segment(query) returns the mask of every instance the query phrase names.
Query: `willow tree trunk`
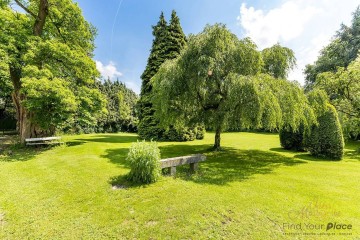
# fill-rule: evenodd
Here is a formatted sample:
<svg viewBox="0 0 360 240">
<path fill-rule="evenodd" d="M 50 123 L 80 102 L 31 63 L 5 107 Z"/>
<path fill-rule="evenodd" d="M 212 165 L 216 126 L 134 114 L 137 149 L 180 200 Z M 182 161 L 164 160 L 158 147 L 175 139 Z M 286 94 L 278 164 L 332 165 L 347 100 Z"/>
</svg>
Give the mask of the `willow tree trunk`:
<svg viewBox="0 0 360 240">
<path fill-rule="evenodd" d="M 217 151 L 221 149 L 221 144 L 220 146 L 221 138 L 221 130 L 222 130 L 220 126 L 219 126 L 216 128 L 215 139 L 214 147 L 213 147 L 215 151 Z"/>
</svg>

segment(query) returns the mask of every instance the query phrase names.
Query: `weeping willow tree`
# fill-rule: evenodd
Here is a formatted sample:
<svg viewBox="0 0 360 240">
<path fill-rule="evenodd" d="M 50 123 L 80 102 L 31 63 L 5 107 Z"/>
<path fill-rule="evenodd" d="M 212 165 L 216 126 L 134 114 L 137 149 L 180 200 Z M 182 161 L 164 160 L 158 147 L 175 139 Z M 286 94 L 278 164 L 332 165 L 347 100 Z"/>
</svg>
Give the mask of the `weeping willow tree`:
<svg viewBox="0 0 360 240">
<path fill-rule="evenodd" d="M 207 26 L 204 31 L 197 35 L 190 36 L 188 45 L 178 58 L 164 63 L 157 74 L 152 79 L 155 94 L 153 100 L 156 111 L 155 115 L 164 126 L 171 123 L 178 127 L 186 124 L 203 123 L 207 126 L 215 129 L 215 138 L 214 149 L 220 149 L 221 133 L 231 126 L 231 128 L 241 128 L 264 127 L 268 129 L 278 129 L 284 126 L 288 126 L 296 130 L 300 125 L 309 126 L 315 121 L 315 116 L 308 102 L 299 85 L 288 81 L 274 78 L 266 74 L 260 74 L 263 64 L 261 54 L 254 43 L 249 39 L 240 40 L 223 25 L 218 24 L 213 26 Z"/>
</svg>

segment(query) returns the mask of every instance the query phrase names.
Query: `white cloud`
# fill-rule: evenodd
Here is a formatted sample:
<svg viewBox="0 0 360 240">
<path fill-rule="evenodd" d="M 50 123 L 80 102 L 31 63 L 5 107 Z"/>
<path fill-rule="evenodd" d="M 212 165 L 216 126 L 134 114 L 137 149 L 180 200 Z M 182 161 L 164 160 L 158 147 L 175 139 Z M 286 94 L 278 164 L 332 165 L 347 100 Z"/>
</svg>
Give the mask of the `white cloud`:
<svg viewBox="0 0 360 240">
<path fill-rule="evenodd" d="M 107 79 L 107 78 L 114 79 L 114 78 L 123 76 L 123 74 L 117 70 L 116 65 L 115 63 L 111 61 L 106 65 L 105 65 L 100 61 L 96 61 L 96 66 L 101 75 L 102 76 Z"/>
<path fill-rule="evenodd" d="M 297 60 L 297 68 L 289 74 L 289 79 L 297 80 L 304 84 L 303 70 L 306 64 L 311 64 L 316 60 L 320 50 L 330 42 L 331 38 L 340 27 L 341 23 L 349 24 L 352 18 L 352 13 L 360 3 L 356 0 L 347 0 L 346 3 L 342 0 L 284 0 L 280 5 L 274 8 L 265 10 L 252 7 L 248 7 L 243 3 L 240 8 L 240 14 L 237 19 L 239 24 L 243 29 L 246 36 L 251 37 L 254 42 L 262 49 L 270 46 L 278 42 L 294 50 Z"/>
<path fill-rule="evenodd" d="M 239 22 L 246 32 L 246 35 L 251 37 L 259 46 L 261 48 L 269 47 L 281 40 L 288 41 L 298 37 L 303 32 L 305 25 L 319 10 L 311 6 L 300 7 L 295 1 L 288 1 L 279 7 L 270 10 L 266 13 L 262 10 L 256 10 L 252 7 L 247 8 L 245 3 L 243 3 L 240 9 L 240 15 L 238 18 Z"/>
<path fill-rule="evenodd" d="M 126 81 L 125 83 L 128 88 L 132 89 L 135 93 L 139 95 L 140 93 L 140 86 L 136 83 L 132 81 Z"/>
</svg>

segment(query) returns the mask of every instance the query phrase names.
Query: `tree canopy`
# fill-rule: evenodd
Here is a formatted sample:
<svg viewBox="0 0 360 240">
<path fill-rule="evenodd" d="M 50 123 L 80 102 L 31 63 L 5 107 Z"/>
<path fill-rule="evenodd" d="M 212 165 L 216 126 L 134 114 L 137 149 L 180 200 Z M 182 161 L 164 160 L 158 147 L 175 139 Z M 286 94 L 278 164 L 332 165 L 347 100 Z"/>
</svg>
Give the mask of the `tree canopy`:
<svg viewBox="0 0 360 240">
<path fill-rule="evenodd" d="M 1 71 L 9 75 L 6 81 L 12 86 L 12 97 L 16 110 L 19 130 L 22 142 L 26 138 L 35 136 L 53 134 L 56 128 L 75 117 L 79 120 L 89 124 L 96 124 L 96 115 L 104 113 L 105 100 L 95 86 L 95 81 L 99 74 L 92 59 L 96 32 L 95 28 L 85 20 L 78 5 L 69 0 L 60 1 L 44 0 L 37 1 L 33 0 L 21 1 L 14 1 L 23 9 L 25 13 L 18 12 L 10 8 L 9 3 L 2 3 L 0 10 L 0 57 L 3 63 Z M 52 102 L 46 102 L 45 98 Z"/>
<path fill-rule="evenodd" d="M 283 78 L 283 79 L 287 78 L 287 75 L 290 69 L 291 71 L 296 64 L 296 59 L 294 53 L 291 49 L 284 47 L 283 47 L 279 44 L 275 44 L 275 45 L 269 48 L 265 48 L 261 53 L 262 53 L 262 58 L 264 62 L 263 71 L 264 72 L 269 74 L 275 78 Z"/>
<path fill-rule="evenodd" d="M 313 88 L 317 88 L 325 90 L 329 97 L 332 103 L 336 108 L 340 115 L 344 131 L 347 137 L 356 137 L 360 135 L 360 56 L 346 68 L 340 66 L 336 72 L 327 72 L 319 74 Z"/>
<path fill-rule="evenodd" d="M 214 128 L 216 132 L 214 147 L 216 149 L 220 148 L 220 134 L 231 125 L 240 128 L 247 128 L 263 126 L 269 129 L 275 129 L 287 124 L 295 129 L 302 123 L 308 126 L 310 121 L 314 120 L 314 114 L 309 106 L 306 98 L 299 85 L 280 79 L 275 79 L 268 75 L 260 74 L 262 67 L 262 57 L 255 44 L 249 39 L 240 40 L 223 25 L 217 24 L 213 26 L 207 26 L 199 35 L 191 35 L 186 48 L 177 59 L 165 62 L 152 80 L 155 91 L 153 101 L 157 109 L 156 115 L 162 124 L 174 123 L 177 127 L 189 123 L 203 123 Z"/>
<path fill-rule="evenodd" d="M 307 65 L 304 72 L 306 76 L 306 86 L 309 90 L 315 82 L 317 77 L 320 73 L 327 72 L 336 72 L 338 67 L 346 67 L 353 61 L 357 58 L 360 48 L 360 5 L 353 14 L 352 22 L 350 26 L 342 24 L 340 30 L 336 34 L 330 44 L 322 49 L 318 58 L 314 64 Z"/>
</svg>

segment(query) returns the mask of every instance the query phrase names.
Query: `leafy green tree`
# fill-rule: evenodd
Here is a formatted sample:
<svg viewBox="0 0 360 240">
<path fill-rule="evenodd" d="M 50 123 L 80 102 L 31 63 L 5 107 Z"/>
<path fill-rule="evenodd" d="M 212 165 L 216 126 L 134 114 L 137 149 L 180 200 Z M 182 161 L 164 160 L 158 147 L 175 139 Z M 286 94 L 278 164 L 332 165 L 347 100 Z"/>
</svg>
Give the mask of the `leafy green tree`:
<svg viewBox="0 0 360 240">
<path fill-rule="evenodd" d="M 336 34 L 333 39 L 331 43 L 322 49 L 320 55 L 314 64 L 310 64 L 306 66 L 304 72 L 306 76 L 306 88 L 310 90 L 315 82 L 317 77 L 320 73 L 327 72 L 336 72 L 338 67 L 346 67 L 353 61 L 357 58 L 358 53 L 360 49 L 360 6 L 354 11 L 351 26 L 347 26 L 342 23 L 340 30 Z"/>
<path fill-rule="evenodd" d="M 16 124 L 15 113 L 13 110 L 14 107 L 12 103 L 11 93 L 12 91 L 12 86 L 10 81 L 9 80 L 9 73 L 6 71 L 7 67 L 2 56 L 5 54 L 1 54 L 1 49 L 0 51 L 0 130 L 5 130 L 3 129 L 10 130 L 15 130 L 16 128 Z"/>
<path fill-rule="evenodd" d="M 274 46 L 265 49 L 261 52 L 263 61 L 264 61 L 263 72 L 269 74 L 275 78 L 283 78 L 283 79 L 287 78 L 287 75 L 290 70 L 296 65 L 296 59 L 294 53 L 291 49 L 284 47 L 283 47 L 279 44 L 275 44 Z"/>
<path fill-rule="evenodd" d="M 360 134 L 360 56 L 351 63 L 347 68 L 339 67 L 336 72 L 326 72 L 319 74 L 313 88 L 317 88 L 325 90 L 329 97 L 331 102 L 336 108 L 339 114 L 340 118 L 342 122 L 344 133 L 349 137 L 353 137 L 357 138 Z"/>
<path fill-rule="evenodd" d="M 77 106 L 76 99 L 73 92 L 68 88 L 68 83 L 61 79 L 55 78 L 50 81 L 46 78 L 37 79 L 27 78 L 22 78 L 22 94 L 26 95 L 26 99 L 22 103 L 26 109 L 30 112 L 30 121 L 38 123 L 38 125 L 47 135 L 55 132 L 56 128 L 61 127 L 61 124 L 64 124 L 66 120 L 68 120 L 75 111 Z"/>
<path fill-rule="evenodd" d="M 269 128 L 277 128 L 287 124 L 297 129 L 301 123 L 309 126 L 309 119 L 314 118 L 312 111 L 309 107 L 306 98 L 299 85 L 283 80 L 279 80 L 267 75 L 258 75 L 262 68 L 261 54 L 254 43 L 249 39 L 239 40 L 235 35 L 228 31 L 224 25 L 218 24 L 205 27 L 204 31 L 197 35 L 190 36 L 187 47 L 181 54 L 179 58 L 165 62 L 153 79 L 155 95 L 153 100 L 157 110 L 156 115 L 163 125 L 171 123 L 176 126 L 183 126 L 190 123 L 202 123 L 215 129 L 215 138 L 214 149 L 220 149 L 221 132 L 227 129 L 230 125 L 241 128 L 248 128 L 262 126 Z"/>
<path fill-rule="evenodd" d="M 313 125 L 317 125 L 318 123 L 316 119 L 317 116 L 322 116 L 325 112 L 327 108 L 327 104 L 329 103 L 328 98 L 325 92 L 316 88 L 307 94 L 308 102 L 310 106 L 312 111 L 308 112 L 309 115 L 305 119 L 311 120 L 307 128 L 301 123 L 299 128 L 295 130 L 289 125 L 283 125 L 279 132 L 280 141 L 281 145 L 284 149 L 292 149 L 297 151 L 301 151 L 305 150 L 305 135 L 310 133 L 310 129 Z"/>
<path fill-rule="evenodd" d="M 95 87 L 95 81 L 99 74 L 92 59 L 94 47 L 95 28 L 90 25 L 83 17 L 80 8 L 70 0 L 59 1 L 43 0 L 36 0 L 23 1 L 15 0 L 16 4 L 26 13 L 17 12 L 10 8 L 9 1 L 1 3 L 0 14 L 0 41 L 1 57 L 6 64 L 6 70 L 10 78 L 6 81 L 10 81 L 13 90 L 12 97 L 16 110 L 16 115 L 21 142 L 26 138 L 38 136 L 43 133 L 54 134 L 54 123 L 59 124 L 72 116 L 76 114 L 79 120 L 87 121 L 92 124 L 96 124 L 96 115 L 101 113 L 105 104 L 103 97 Z M 65 109 L 59 106 L 52 109 L 59 110 L 53 117 L 60 116 L 56 121 L 52 118 L 44 118 L 39 115 L 48 115 L 48 110 L 41 111 L 37 106 L 45 103 L 40 98 L 46 88 L 52 91 L 58 87 L 60 91 L 54 98 L 64 96 L 69 97 L 55 103 L 73 102 L 72 96 L 75 96 L 76 107 L 74 111 L 74 104 L 64 104 Z M 38 100 L 42 102 L 38 104 L 34 102 Z M 31 93 L 31 98 L 27 97 Z M 51 96 L 43 96 L 46 98 Z"/>
</svg>

